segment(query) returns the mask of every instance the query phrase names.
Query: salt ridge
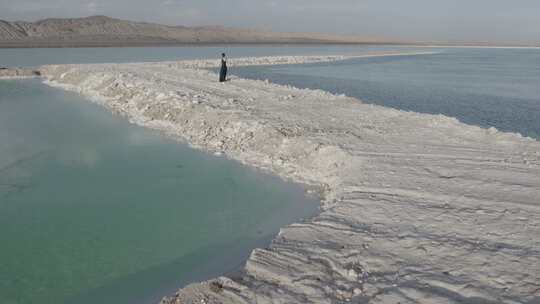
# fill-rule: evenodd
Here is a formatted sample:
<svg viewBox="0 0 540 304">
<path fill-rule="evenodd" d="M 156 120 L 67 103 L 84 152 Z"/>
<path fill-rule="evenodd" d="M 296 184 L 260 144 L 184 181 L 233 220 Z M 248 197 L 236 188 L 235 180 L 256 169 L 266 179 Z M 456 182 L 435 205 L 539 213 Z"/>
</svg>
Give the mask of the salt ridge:
<svg viewBox="0 0 540 304">
<path fill-rule="evenodd" d="M 247 262 L 241 279 L 220 278 L 187 286 L 161 303 L 333 303 L 342 302 L 371 303 L 531 303 L 540 300 L 540 142 L 522 136 L 463 124 L 453 118 L 402 111 L 362 103 L 356 99 L 324 92 L 238 78 L 224 84 L 216 83 L 217 75 L 204 69 L 218 66 L 219 61 L 196 60 L 164 63 L 44 66 L 40 69 L 49 84 L 80 93 L 138 124 L 157 129 L 207 151 L 220 153 L 249 165 L 271 171 L 282 177 L 314 186 L 320 193 L 323 202 L 321 214 L 311 220 L 283 228 L 268 248 L 254 250 Z M 319 62 L 358 58 L 354 56 L 284 56 L 231 60 L 232 65 L 279 64 Z M 374 56 L 408 54 L 370 54 Z"/>
</svg>

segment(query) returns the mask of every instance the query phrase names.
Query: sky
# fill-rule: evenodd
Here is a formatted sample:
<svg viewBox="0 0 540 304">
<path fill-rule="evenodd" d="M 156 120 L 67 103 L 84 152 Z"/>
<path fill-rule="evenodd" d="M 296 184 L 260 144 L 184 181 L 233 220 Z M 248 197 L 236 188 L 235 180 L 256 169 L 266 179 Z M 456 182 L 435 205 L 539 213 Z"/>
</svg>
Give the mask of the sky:
<svg viewBox="0 0 540 304">
<path fill-rule="evenodd" d="M 360 35 L 364 36 L 421 41 L 530 43 L 540 44 L 540 0 L 268 0 L 76 0 L 0 0 L 0 19 L 11 21 L 19 20 L 32 21 L 50 17 L 80 17 L 94 15 L 105 15 L 118 18 L 175 25 L 195 26 L 200 25 L 219 25 L 280 31 L 317 32 Z"/>
</svg>

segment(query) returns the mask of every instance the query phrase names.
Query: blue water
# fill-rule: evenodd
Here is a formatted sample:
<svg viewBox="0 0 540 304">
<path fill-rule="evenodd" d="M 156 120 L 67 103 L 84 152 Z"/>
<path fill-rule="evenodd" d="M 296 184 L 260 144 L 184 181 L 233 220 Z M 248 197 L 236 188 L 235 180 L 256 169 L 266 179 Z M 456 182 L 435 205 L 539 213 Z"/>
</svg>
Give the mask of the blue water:
<svg viewBox="0 0 540 304">
<path fill-rule="evenodd" d="M 24 81 L 0 81 L 0 304 L 114 303 L 119 304 L 155 303 L 184 284 L 221 275 L 240 267 L 253 248 L 266 246 L 283 226 L 317 214 L 318 201 L 304 196 L 304 188 L 240 165 L 235 162 L 196 151 L 154 131 L 133 125 L 75 94 L 48 87 L 36 80 Z"/>
<path fill-rule="evenodd" d="M 540 49 L 449 49 L 438 49 L 438 54 L 413 56 L 366 58 L 330 63 L 264 67 L 249 67 L 232 69 L 231 73 L 244 77 L 256 79 L 267 79 L 278 84 L 289 84 L 303 88 L 315 88 L 359 98 L 365 102 L 416 112 L 446 115 L 457 118 L 462 122 L 488 128 L 493 127 L 503 131 L 516 132 L 535 138 L 540 138 Z"/>
</svg>

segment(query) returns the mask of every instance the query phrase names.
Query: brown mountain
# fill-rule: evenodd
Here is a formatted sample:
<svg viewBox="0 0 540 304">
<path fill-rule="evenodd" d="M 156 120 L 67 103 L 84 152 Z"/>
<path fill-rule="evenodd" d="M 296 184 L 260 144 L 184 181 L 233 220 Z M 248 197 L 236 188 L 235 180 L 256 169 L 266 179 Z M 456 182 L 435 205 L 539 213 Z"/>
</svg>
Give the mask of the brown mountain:
<svg viewBox="0 0 540 304">
<path fill-rule="evenodd" d="M 92 16 L 92 17 L 68 19 L 47 19 L 34 22 L 9 22 L 0 20 L 0 47 L 71 47 L 94 46 L 127 46 L 150 45 L 206 44 L 233 43 L 347 43 L 351 44 L 368 43 L 382 43 L 387 41 L 351 36 L 344 36 L 308 33 L 283 33 L 264 31 L 229 28 L 216 26 L 210 27 L 193 27 L 171 26 L 149 23 L 135 22 L 111 18 L 104 16 Z"/>
</svg>

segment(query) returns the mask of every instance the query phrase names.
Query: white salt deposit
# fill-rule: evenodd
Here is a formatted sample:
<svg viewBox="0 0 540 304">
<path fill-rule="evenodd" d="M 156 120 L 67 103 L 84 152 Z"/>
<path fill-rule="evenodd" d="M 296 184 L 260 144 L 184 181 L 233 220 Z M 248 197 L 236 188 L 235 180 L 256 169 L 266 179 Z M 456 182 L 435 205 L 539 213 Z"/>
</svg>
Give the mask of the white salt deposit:
<svg viewBox="0 0 540 304">
<path fill-rule="evenodd" d="M 460 123 L 456 119 L 443 116 L 412 113 L 362 103 L 358 100 L 317 90 L 300 89 L 238 78 L 223 84 L 217 83 L 217 75 L 201 68 L 217 67 L 220 61 L 196 60 L 176 62 L 135 64 L 46 66 L 41 69 L 49 84 L 76 91 L 139 124 L 163 131 L 204 150 L 223 154 L 247 164 L 269 170 L 283 177 L 316 186 L 323 200 L 323 213 L 309 221 L 283 228 L 268 248 L 255 250 L 250 256 L 241 279 L 222 278 L 188 286 L 162 303 L 335 303 L 339 302 L 376 303 L 532 303 L 540 299 L 540 143 L 532 139 Z M 230 65 L 283 64 L 330 61 L 351 58 L 344 56 L 306 56 L 232 59 Z"/>
</svg>

